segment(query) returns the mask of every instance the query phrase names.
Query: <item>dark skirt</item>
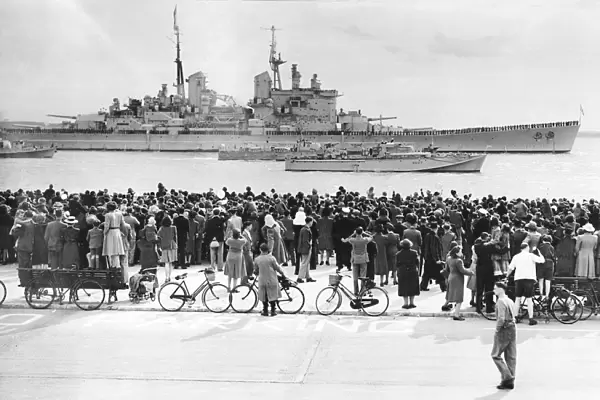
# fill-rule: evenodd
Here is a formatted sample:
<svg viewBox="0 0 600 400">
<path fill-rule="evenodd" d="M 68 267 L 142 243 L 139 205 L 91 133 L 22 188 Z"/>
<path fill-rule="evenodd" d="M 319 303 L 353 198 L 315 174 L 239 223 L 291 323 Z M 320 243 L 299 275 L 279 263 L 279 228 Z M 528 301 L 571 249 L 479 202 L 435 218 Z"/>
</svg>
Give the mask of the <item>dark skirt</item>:
<svg viewBox="0 0 600 400">
<path fill-rule="evenodd" d="M 416 296 L 420 295 L 419 278 L 418 268 L 415 266 L 404 267 L 406 266 L 400 266 L 397 271 L 398 287 L 398 295 L 403 297 L 406 296 Z"/>
</svg>

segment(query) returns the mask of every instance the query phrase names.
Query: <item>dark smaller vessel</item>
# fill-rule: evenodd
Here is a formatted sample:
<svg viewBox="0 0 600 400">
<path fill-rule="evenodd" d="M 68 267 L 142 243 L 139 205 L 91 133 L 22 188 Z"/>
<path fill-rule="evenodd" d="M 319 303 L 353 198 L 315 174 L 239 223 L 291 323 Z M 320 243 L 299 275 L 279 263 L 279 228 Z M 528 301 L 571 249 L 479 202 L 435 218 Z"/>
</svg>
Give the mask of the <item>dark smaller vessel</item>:
<svg viewBox="0 0 600 400">
<path fill-rule="evenodd" d="M 9 142 L 8 140 L 0 139 L 0 158 L 52 158 L 57 150 L 54 145 L 48 146 L 35 146 L 22 141 Z"/>
</svg>

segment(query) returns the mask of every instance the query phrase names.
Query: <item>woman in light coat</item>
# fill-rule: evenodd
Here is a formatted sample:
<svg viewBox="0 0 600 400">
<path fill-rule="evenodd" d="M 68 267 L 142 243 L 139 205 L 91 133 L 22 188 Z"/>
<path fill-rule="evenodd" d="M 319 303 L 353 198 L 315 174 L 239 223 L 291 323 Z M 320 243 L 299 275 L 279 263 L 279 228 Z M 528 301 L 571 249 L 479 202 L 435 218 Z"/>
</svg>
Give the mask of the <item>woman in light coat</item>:
<svg viewBox="0 0 600 400">
<path fill-rule="evenodd" d="M 585 232 L 577 237 L 576 250 L 577 257 L 576 272 L 576 276 L 581 277 L 594 278 L 596 277 L 595 270 L 595 252 L 598 245 L 598 236 L 593 235 L 594 229 L 592 225 L 588 223 L 581 229 Z"/>
<path fill-rule="evenodd" d="M 464 299 L 464 288 L 465 284 L 464 277 L 465 275 L 469 276 L 474 275 L 472 271 L 464 267 L 462 249 L 459 245 L 450 250 L 446 263 L 446 267 L 449 272 L 448 280 L 447 303 L 455 303 L 453 320 L 462 321 L 465 319 L 460 314 L 460 309 Z"/>
<path fill-rule="evenodd" d="M 125 223 L 121 212 L 117 210 L 117 206 L 115 202 L 112 201 L 106 204 L 107 211 L 104 222 L 104 236 L 103 255 L 108 257 L 109 268 L 116 268 L 120 267 L 120 256 L 125 255 L 121 233 L 121 231 L 124 227 Z"/>
<path fill-rule="evenodd" d="M 243 264 L 243 249 L 247 241 L 242 236 L 240 230 L 233 228 L 231 237 L 225 241 L 229 249 L 226 260 L 224 273 L 228 278 L 228 287 L 230 291 L 237 285 L 237 280 L 245 277 L 245 272 Z M 231 285 L 233 280 L 233 286 Z"/>
<path fill-rule="evenodd" d="M 281 289 L 278 282 L 277 273 L 281 274 L 287 280 L 284 273 L 278 264 L 274 256 L 269 253 L 269 248 L 266 243 L 262 243 L 260 246 L 261 253 L 254 261 L 255 266 L 254 273 L 258 275 L 258 299 L 263 302 L 263 310 L 261 315 L 265 316 L 269 315 L 268 310 L 269 304 L 271 308 L 271 316 L 275 316 L 276 312 L 275 308 L 277 300 L 281 297 Z"/>
</svg>

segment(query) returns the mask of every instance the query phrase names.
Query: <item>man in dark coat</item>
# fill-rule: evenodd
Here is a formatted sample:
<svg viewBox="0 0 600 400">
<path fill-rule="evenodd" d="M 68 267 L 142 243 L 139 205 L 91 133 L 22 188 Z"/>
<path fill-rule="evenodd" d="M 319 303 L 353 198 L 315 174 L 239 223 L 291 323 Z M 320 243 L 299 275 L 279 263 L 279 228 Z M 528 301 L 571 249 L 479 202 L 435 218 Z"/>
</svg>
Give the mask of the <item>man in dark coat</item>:
<svg viewBox="0 0 600 400">
<path fill-rule="evenodd" d="M 25 212 L 25 219 L 15 224 L 11 231 L 12 235 L 17 238 L 17 253 L 19 273 L 19 277 L 21 285 L 25 285 L 32 279 L 31 271 L 23 271 L 20 269 L 32 269 L 32 255 L 34 247 L 35 228 L 32 220 L 33 214 L 30 210 Z"/>
<path fill-rule="evenodd" d="M 424 265 L 422 278 L 420 288 L 424 291 L 428 291 L 428 285 L 430 280 L 435 280 L 439 285 L 442 292 L 446 290 L 446 284 L 441 272 L 444 260 L 443 255 L 443 247 L 440 238 L 437 234 L 438 224 L 434 222 L 430 224 L 430 228 L 424 237 L 423 252 Z"/>
<path fill-rule="evenodd" d="M 64 244 L 64 232 L 67 226 L 62 220 L 63 213 L 61 209 L 56 209 L 54 212 L 56 220 L 49 223 L 46 229 L 44 237 L 48 251 L 48 264 L 50 269 L 54 269 L 59 268 L 62 264 L 62 252 Z"/>
<path fill-rule="evenodd" d="M 177 230 L 177 243 L 178 247 L 177 251 L 178 255 L 178 259 L 177 264 L 174 268 L 180 268 L 187 269 L 186 258 L 186 248 L 188 240 L 189 230 L 190 232 L 189 222 L 188 218 L 184 214 L 183 208 L 178 208 L 177 210 L 178 216 L 174 219 L 173 223 Z"/>
<path fill-rule="evenodd" d="M 214 237 L 219 244 L 217 256 L 217 267 L 219 271 L 223 271 L 223 260 L 224 238 L 224 234 L 225 226 L 224 219 L 220 215 L 220 209 L 213 209 L 213 215 L 206 221 L 205 228 L 205 243 L 210 244 Z"/>
<path fill-rule="evenodd" d="M 489 242 L 491 236 L 485 232 L 475 241 L 474 249 L 477 256 L 476 277 L 477 286 L 476 295 L 476 310 L 481 313 L 483 294 L 492 291 L 495 283 L 494 270 L 494 266 L 491 257 L 494 250 L 494 245 Z M 494 312 L 493 297 L 490 295 L 486 297 L 486 313 L 490 313 Z"/>
<path fill-rule="evenodd" d="M 510 238 L 510 244 L 511 258 L 520 252 L 520 245 L 525 239 L 528 235 L 526 231 L 523 228 L 523 223 L 519 220 L 515 220 L 514 223 L 515 230 L 512 234 Z"/>
<path fill-rule="evenodd" d="M 351 236 L 356 228 L 356 224 L 348 217 L 350 210 L 347 208 L 343 208 L 341 215 L 334 219 L 332 230 L 332 236 L 334 248 L 336 256 L 336 262 L 337 270 L 340 271 L 345 266 L 351 272 L 351 265 L 350 261 L 352 248 L 350 244 L 341 242 L 343 238 L 347 238 Z"/>
</svg>

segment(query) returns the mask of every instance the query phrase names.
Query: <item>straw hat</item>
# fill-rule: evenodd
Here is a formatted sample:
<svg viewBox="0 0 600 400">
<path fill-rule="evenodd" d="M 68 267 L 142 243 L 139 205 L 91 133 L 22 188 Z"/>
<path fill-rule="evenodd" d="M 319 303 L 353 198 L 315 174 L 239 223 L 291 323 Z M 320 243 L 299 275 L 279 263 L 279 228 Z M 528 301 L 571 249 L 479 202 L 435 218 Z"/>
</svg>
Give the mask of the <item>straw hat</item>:
<svg viewBox="0 0 600 400">
<path fill-rule="evenodd" d="M 593 233 L 595 230 L 592 224 L 588 223 L 581 228 L 586 232 Z"/>
<path fill-rule="evenodd" d="M 78 222 L 76 218 L 73 216 L 69 216 L 63 221 L 66 223 L 70 225 L 74 224 Z"/>
</svg>

